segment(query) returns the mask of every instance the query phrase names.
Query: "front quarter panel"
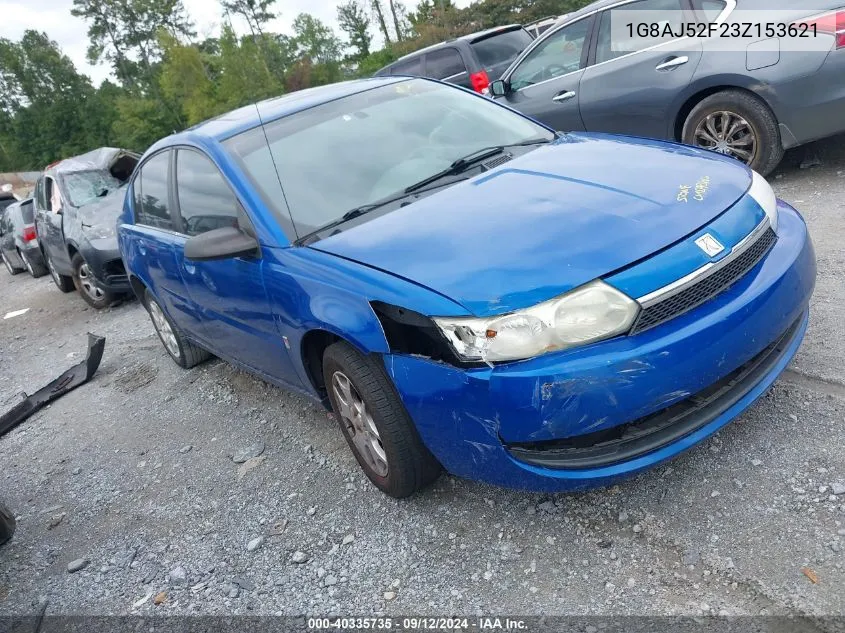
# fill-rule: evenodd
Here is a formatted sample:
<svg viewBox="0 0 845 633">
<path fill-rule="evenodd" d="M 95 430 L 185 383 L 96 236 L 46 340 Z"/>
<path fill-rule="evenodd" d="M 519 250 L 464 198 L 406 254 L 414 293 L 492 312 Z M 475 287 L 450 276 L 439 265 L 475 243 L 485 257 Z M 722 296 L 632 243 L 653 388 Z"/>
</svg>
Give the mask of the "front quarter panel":
<svg viewBox="0 0 845 633">
<path fill-rule="evenodd" d="M 390 350 L 380 323 L 371 306 L 370 301 L 380 301 L 430 315 L 468 316 L 466 310 L 452 301 L 428 289 L 390 274 L 306 247 L 265 248 L 265 284 L 280 333 L 287 339 L 293 360 L 304 385 L 315 395 L 303 362 L 303 339 L 310 330 L 321 330 L 329 332 L 347 341 L 364 354 L 387 354 Z"/>
</svg>

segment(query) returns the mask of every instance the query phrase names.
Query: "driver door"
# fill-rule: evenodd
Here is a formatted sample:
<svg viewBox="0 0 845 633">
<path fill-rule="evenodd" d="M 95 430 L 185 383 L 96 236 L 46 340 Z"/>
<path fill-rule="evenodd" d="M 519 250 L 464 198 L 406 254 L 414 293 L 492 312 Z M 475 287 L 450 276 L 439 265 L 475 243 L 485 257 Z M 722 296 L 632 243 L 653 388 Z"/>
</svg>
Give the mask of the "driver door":
<svg viewBox="0 0 845 633">
<path fill-rule="evenodd" d="M 586 64 L 594 17 L 591 15 L 558 29 L 525 56 L 505 79 L 511 90 L 503 97 L 508 105 L 556 130 L 565 131 L 586 130 L 580 114 L 579 86 Z"/>
</svg>

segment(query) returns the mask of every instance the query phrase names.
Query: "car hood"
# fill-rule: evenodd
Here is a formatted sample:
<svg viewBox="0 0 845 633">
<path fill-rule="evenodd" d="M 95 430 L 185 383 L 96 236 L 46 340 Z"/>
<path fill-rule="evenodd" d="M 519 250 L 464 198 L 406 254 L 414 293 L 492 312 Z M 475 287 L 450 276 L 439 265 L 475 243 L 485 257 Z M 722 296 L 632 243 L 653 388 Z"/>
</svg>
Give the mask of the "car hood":
<svg viewBox="0 0 845 633">
<path fill-rule="evenodd" d="M 126 189 L 125 185 L 109 192 L 103 197 L 84 205 L 77 210 L 84 234 L 90 239 L 115 238 L 117 221 L 123 209 L 123 205 Z"/>
<path fill-rule="evenodd" d="M 682 145 L 629 137 L 585 133 L 565 136 L 561 141 L 536 149 L 501 166 L 407 206 L 361 223 L 313 244 L 314 248 L 398 275 L 453 299 L 475 315 L 488 316 L 530 306 L 627 266 L 677 242 L 713 220 L 745 194 L 751 183 L 751 171 L 732 159 Z"/>
</svg>

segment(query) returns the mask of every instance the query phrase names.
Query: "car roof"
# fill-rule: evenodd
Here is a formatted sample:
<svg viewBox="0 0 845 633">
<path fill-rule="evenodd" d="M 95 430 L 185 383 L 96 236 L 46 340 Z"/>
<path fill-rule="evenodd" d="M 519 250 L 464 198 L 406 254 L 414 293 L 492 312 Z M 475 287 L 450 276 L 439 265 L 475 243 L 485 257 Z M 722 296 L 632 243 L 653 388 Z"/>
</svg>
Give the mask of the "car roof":
<svg viewBox="0 0 845 633">
<path fill-rule="evenodd" d="M 254 127 L 319 105 L 381 86 L 409 80 L 409 77 L 376 77 L 347 81 L 310 88 L 282 95 L 242 107 L 195 125 L 183 131 L 164 138 L 157 142 L 148 151 L 175 144 L 197 137 L 221 141 Z"/>
<path fill-rule="evenodd" d="M 620 0 L 597 0 L 597 1 L 587 5 L 580 9 L 564 15 L 560 19 L 561 22 L 569 22 L 577 18 L 612 5 L 619 4 Z"/>
<path fill-rule="evenodd" d="M 403 56 L 381 69 L 388 68 L 399 62 L 413 58 L 418 55 L 433 51 L 443 47 L 453 45 L 457 42 L 466 42 L 470 43 L 501 33 L 517 30 L 524 28 L 522 24 L 510 24 L 501 26 L 494 27 L 454 38 L 419 49 Z"/>
</svg>

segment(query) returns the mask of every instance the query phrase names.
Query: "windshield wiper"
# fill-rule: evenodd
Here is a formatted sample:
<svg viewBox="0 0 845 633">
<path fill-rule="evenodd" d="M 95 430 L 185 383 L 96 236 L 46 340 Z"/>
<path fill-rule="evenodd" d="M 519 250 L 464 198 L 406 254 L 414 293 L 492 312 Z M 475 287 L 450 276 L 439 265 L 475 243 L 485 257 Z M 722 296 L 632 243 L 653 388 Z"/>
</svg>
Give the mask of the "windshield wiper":
<svg viewBox="0 0 845 633">
<path fill-rule="evenodd" d="M 458 174 L 477 163 L 491 157 L 504 152 L 507 148 L 524 146 L 547 143 L 553 141 L 556 137 L 550 139 L 539 137 L 512 144 L 492 146 L 479 149 L 463 157 L 459 158 L 454 161 L 445 169 L 406 188 L 404 193 L 410 193 L 418 190 L 442 178 L 452 175 Z"/>
<path fill-rule="evenodd" d="M 409 192 L 407 189 L 398 194 L 390 196 L 379 200 L 356 207 L 346 212 L 340 217 L 333 221 L 313 231 L 298 239 L 298 243 L 303 244 L 307 242 L 315 235 L 336 227 L 341 224 L 350 220 L 357 218 L 377 209 L 406 198 L 417 197 L 426 191 L 419 189 Z M 434 189 L 439 187 L 431 187 Z"/>
</svg>

